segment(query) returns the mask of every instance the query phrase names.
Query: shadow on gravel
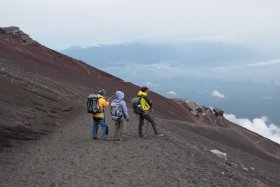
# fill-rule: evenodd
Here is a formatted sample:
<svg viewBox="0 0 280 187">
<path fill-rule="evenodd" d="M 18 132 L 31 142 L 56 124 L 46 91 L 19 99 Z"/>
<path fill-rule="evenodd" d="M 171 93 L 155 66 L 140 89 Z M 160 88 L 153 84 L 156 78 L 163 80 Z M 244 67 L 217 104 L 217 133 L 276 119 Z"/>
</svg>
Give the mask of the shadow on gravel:
<svg viewBox="0 0 280 187">
<path fill-rule="evenodd" d="M 23 141 L 29 140 L 33 140 L 38 138 L 39 136 L 40 135 L 45 133 L 40 132 L 36 132 L 32 130 L 25 127 L 20 126 L 14 127 L 10 127 L 3 125 L 1 125 L 0 130 L 0 152 L 2 152 L 3 148 L 6 147 L 11 147 L 13 146 L 12 141 L 15 140 L 20 140 L 18 141 L 25 140 Z"/>
</svg>

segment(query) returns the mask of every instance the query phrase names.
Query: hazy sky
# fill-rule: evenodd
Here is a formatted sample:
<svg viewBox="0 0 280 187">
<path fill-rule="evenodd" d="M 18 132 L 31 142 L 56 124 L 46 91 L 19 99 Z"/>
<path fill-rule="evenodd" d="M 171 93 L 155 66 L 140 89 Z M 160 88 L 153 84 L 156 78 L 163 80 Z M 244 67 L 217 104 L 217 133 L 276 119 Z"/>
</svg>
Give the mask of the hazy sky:
<svg viewBox="0 0 280 187">
<path fill-rule="evenodd" d="M 155 40 L 159 41 L 172 40 L 188 40 L 192 39 L 205 40 L 214 40 L 234 42 L 244 42 L 253 45 L 258 45 L 264 48 L 278 48 L 280 41 L 280 0 L 78 0 L 23 0 L 1 0 L 0 15 L 0 26 L 8 26 L 13 25 L 18 26 L 33 38 L 49 47 L 56 49 L 66 48 L 75 45 L 90 46 L 100 44 L 108 44 L 139 40 Z"/>
</svg>

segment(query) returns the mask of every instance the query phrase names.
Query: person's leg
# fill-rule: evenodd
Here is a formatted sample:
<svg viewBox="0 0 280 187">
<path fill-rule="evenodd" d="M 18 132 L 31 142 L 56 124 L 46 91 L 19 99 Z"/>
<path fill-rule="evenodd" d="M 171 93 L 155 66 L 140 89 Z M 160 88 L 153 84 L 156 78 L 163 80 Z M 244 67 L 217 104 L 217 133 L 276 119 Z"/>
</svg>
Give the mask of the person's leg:
<svg viewBox="0 0 280 187">
<path fill-rule="evenodd" d="M 113 137 L 114 139 L 118 139 L 119 137 L 118 138 L 119 133 L 120 125 L 119 121 L 115 121 L 115 125 L 114 136 Z"/>
<path fill-rule="evenodd" d="M 97 134 L 99 127 L 97 124 L 96 133 Z"/>
<path fill-rule="evenodd" d="M 97 139 L 97 135 L 98 125 L 98 121 L 93 120 L 93 124 L 92 133 L 92 137 L 93 139 Z"/>
<path fill-rule="evenodd" d="M 144 124 L 144 119 L 143 115 L 139 115 L 139 123 L 138 130 L 138 134 L 140 137 L 144 137 L 143 136 L 142 128 Z"/>
<path fill-rule="evenodd" d="M 144 114 L 144 118 L 152 124 L 152 127 L 154 131 L 154 134 L 157 135 L 158 134 L 156 124 L 154 119 L 153 116 L 149 115 L 151 114 L 146 114 L 145 116 Z"/>
<path fill-rule="evenodd" d="M 105 120 L 106 119 L 102 119 L 98 121 L 100 122 L 99 123 L 102 128 L 102 140 L 106 140 L 107 139 L 106 130 L 108 126 Z"/>
<path fill-rule="evenodd" d="M 126 122 L 127 121 L 123 120 L 121 121 L 120 122 L 120 126 L 119 137 L 120 139 L 124 138 L 125 132 Z"/>
<path fill-rule="evenodd" d="M 107 125 L 105 134 L 108 136 L 109 132 L 109 127 Z"/>
</svg>

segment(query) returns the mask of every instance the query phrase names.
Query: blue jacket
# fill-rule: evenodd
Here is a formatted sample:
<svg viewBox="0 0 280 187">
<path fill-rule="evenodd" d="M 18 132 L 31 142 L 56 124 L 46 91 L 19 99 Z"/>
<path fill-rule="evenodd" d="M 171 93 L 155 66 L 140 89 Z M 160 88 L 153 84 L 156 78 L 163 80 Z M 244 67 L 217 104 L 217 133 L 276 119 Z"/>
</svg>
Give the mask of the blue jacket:
<svg viewBox="0 0 280 187">
<path fill-rule="evenodd" d="M 125 101 L 123 100 L 124 98 L 124 93 L 120 91 L 116 91 L 115 95 L 115 99 L 111 102 L 117 101 L 115 102 L 120 102 L 120 104 L 123 114 L 123 116 L 121 120 L 125 119 L 129 119 L 128 111 Z"/>
</svg>

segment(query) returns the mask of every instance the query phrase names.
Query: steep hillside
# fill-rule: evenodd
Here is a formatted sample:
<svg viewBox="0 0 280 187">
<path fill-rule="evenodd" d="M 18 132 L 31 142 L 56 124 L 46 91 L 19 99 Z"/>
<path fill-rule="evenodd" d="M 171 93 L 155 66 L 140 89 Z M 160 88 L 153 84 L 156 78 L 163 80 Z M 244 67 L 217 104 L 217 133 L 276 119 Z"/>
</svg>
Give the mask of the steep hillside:
<svg viewBox="0 0 280 187">
<path fill-rule="evenodd" d="M 46 47 L 31 39 L 24 33 L 21 30 L 20 33 L 12 34 L 0 34 L 0 39 L 1 88 L 1 113 L 5 132 L 14 131 L 6 126 L 25 128 L 31 130 L 37 129 L 40 123 L 50 129 L 47 125 L 56 121 L 52 118 L 60 118 L 63 120 L 65 116 L 58 116 L 73 112 L 71 116 L 75 114 L 74 110 L 77 110 L 85 107 L 84 105 L 86 97 L 100 87 L 107 89 L 107 96 L 111 96 L 116 90 L 123 90 L 126 95 L 126 101 L 129 102 L 136 94 L 139 89 L 139 87 L 131 83 L 126 82 L 105 72 L 101 71 L 82 62 L 61 54 Z M 150 95 L 155 104 L 155 108 L 154 112 L 157 117 L 173 120 L 184 121 L 202 126 L 229 128 L 236 125 L 233 125 L 223 118 L 217 118 L 213 113 L 209 113 L 205 116 L 201 115 L 197 117 L 192 114 L 186 108 L 182 102 L 170 100 L 155 93 L 151 92 Z M 279 156 L 279 148 L 275 150 L 270 148 L 266 150 L 274 150 L 275 155 Z M 246 136 L 254 141 L 253 135 L 247 133 Z M 270 141 L 263 138 L 262 142 Z M 242 136 L 245 133 L 238 133 Z M 35 119 L 40 119 L 38 123 Z M 37 115 L 41 117 L 33 117 Z M 263 143 L 267 145 L 271 143 Z"/>
<path fill-rule="evenodd" d="M 44 134 L 46 135 L 63 127 L 86 112 L 85 105 L 87 96 L 98 88 L 102 87 L 107 90 L 107 96 L 111 96 L 117 90 L 122 90 L 126 95 L 126 102 L 130 103 L 131 98 L 135 97 L 139 87 L 88 65 L 83 62 L 61 54 L 46 47 L 31 39 L 24 33 L 20 31 L 14 34 L 10 34 L 0 33 L 0 83 L 1 87 L 0 92 L 0 151 L 6 151 L 5 147 L 10 147 L 26 140 L 38 139 Z M 274 163 L 278 166 L 270 172 L 275 172 L 280 164 L 280 145 L 274 143 L 267 139 L 236 125 L 231 123 L 221 116 L 219 117 L 205 107 L 198 115 L 193 113 L 186 104 L 186 101 L 168 99 L 156 93 L 151 92 L 150 95 L 154 103 L 154 114 L 157 118 L 159 127 L 164 129 L 162 131 L 171 132 L 182 137 L 193 136 L 195 140 L 200 141 L 206 139 L 231 149 L 235 149 L 239 152 L 253 155 L 268 162 Z"/>
</svg>

